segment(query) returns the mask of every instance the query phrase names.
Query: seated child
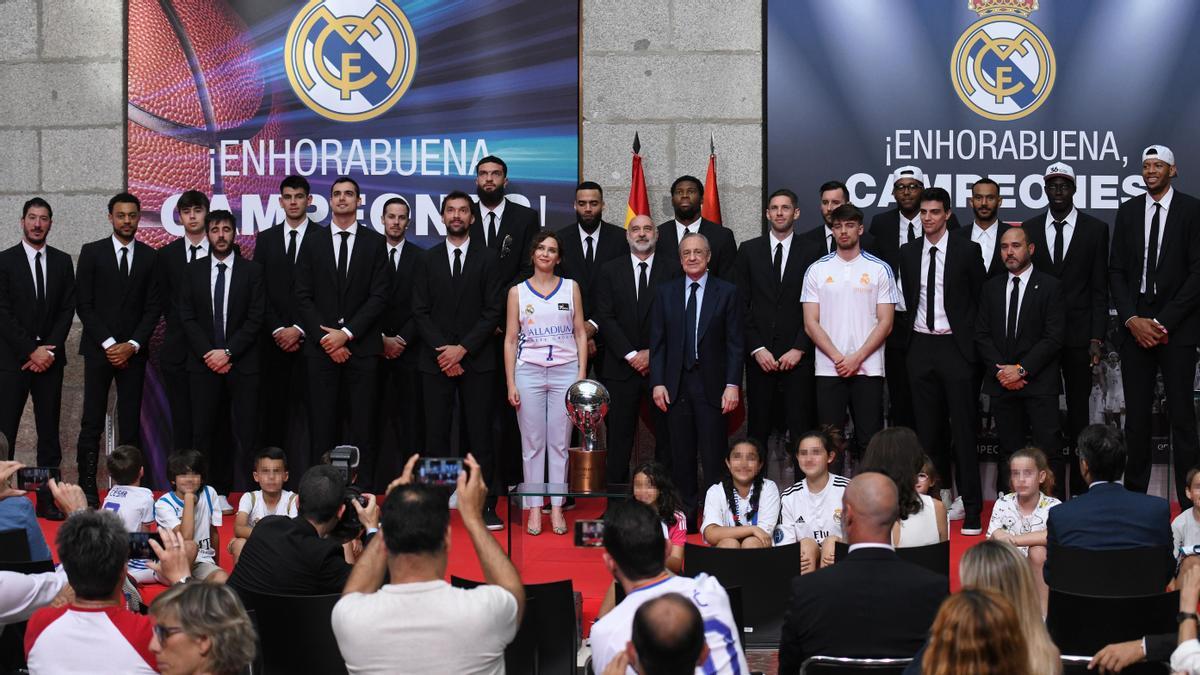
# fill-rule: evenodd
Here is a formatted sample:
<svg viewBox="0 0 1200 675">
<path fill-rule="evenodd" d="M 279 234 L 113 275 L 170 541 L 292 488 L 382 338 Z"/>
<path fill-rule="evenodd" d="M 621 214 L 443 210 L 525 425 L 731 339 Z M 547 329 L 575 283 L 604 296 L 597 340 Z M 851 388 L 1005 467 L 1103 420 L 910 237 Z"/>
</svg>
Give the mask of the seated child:
<svg viewBox="0 0 1200 675">
<path fill-rule="evenodd" d="M 701 527 L 702 536 L 709 545 L 726 548 L 765 548 L 771 546 L 780 511 L 779 491 L 773 481 L 765 479 L 765 454 L 760 444 L 751 438 L 733 443 L 730 447 L 725 460 L 729 475 L 708 489 L 704 502 L 704 515 Z"/>
<path fill-rule="evenodd" d="M 843 496 L 848 481 L 845 477 L 830 473 L 829 468 L 842 448 L 840 436 L 834 429 L 829 427 L 807 432 L 798 439 L 794 453 L 795 460 L 805 476 L 782 493 L 780 524 L 775 533 L 774 542 L 777 546 L 799 542 L 801 555 L 801 575 L 834 562 L 834 544 L 843 538 L 841 516 Z"/>
<path fill-rule="evenodd" d="M 1055 477 L 1049 466 L 1045 455 L 1039 448 L 1027 447 L 1013 453 L 1009 459 L 1010 491 L 995 501 L 987 532 L 987 537 L 1012 543 L 1029 559 L 1044 608 L 1047 601 L 1048 592 L 1043 573 L 1046 555 L 1048 511 L 1062 502 L 1047 494 L 1053 491 Z"/>
<path fill-rule="evenodd" d="M 175 451 L 168 459 L 167 474 L 173 490 L 166 493 L 155 502 L 155 517 L 158 527 L 175 531 L 187 542 L 193 542 L 196 547 L 196 553 L 191 572 L 194 578 L 223 584 L 229 575 L 218 566 L 217 550 L 219 546 L 219 527 L 222 523 L 222 515 L 216 490 L 203 484 L 204 458 L 200 451 L 188 449 Z"/>
<path fill-rule="evenodd" d="M 1200 564 L 1200 468 L 1193 468 L 1188 471 L 1186 493 L 1192 503 L 1191 507 L 1184 510 L 1173 520 L 1171 526 L 1174 544 L 1174 551 L 1177 561 L 1177 577 L 1183 573 L 1185 569 Z"/>
<path fill-rule="evenodd" d="M 107 458 L 107 470 L 114 484 L 105 497 L 102 508 L 114 512 L 122 521 L 128 533 L 147 532 L 155 521 L 155 501 L 151 490 L 139 485 L 144 473 L 143 455 L 138 448 L 130 445 L 120 445 Z M 127 573 L 137 584 L 166 583 L 147 564 L 149 560 L 131 558 L 128 562 Z"/>
<path fill-rule="evenodd" d="M 236 515 L 234 529 L 235 537 L 231 539 L 228 548 L 235 566 L 243 545 L 258 521 L 267 516 L 279 515 L 293 518 L 297 516 L 297 494 L 282 488 L 288 478 L 288 474 L 285 452 L 277 447 L 266 447 L 256 455 L 252 477 L 261 489 L 244 493 L 241 497 Z"/>
<path fill-rule="evenodd" d="M 940 478 L 932 461 L 927 454 L 925 454 L 921 471 L 917 476 L 916 488 L 917 494 L 930 496 L 935 499 L 940 499 Z"/>
</svg>

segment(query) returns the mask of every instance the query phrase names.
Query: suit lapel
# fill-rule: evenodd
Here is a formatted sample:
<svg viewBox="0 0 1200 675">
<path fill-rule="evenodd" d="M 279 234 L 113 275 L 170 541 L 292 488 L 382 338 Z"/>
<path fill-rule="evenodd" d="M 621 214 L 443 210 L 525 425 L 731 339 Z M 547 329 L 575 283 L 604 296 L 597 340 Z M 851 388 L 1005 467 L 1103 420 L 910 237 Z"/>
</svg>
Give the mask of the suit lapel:
<svg viewBox="0 0 1200 675">
<path fill-rule="evenodd" d="M 710 271 L 704 292 L 698 317 L 698 326 L 696 340 L 697 350 L 699 347 L 700 343 L 711 320 L 715 306 L 718 300 L 715 296 L 716 292 L 713 281 L 716 276 Z"/>
<path fill-rule="evenodd" d="M 234 253 L 236 259 L 233 266 L 229 271 L 231 275 L 229 291 L 229 300 L 225 318 L 226 338 L 230 336 L 230 323 L 231 317 L 241 315 L 242 304 L 246 301 L 248 294 L 245 289 L 247 281 L 245 269 L 247 261 Z"/>
<path fill-rule="evenodd" d="M 1040 291 L 1040 280 L 1036 272 L 1030 275 L 1028 286 L 1025 290 L 1018 312 L 1017 325 L 1017 331 L 1014 337 L 1014 342 L 1022 337 L 1029 313 L 1029 309 Z"/>
</svg>

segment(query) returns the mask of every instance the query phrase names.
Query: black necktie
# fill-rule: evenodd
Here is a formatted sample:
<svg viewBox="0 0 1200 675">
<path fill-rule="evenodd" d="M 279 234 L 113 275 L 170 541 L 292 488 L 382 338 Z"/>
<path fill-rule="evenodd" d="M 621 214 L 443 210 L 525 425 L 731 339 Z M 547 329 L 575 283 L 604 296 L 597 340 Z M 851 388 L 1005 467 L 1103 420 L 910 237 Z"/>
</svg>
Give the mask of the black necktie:
<svg viewBox="0 0 1200 675">
<path fill-rule="evenodd" d="M 191 245 L 190 248 L 189 258 L 189 262 L 194 262 L 196 258 L 197 251 L 202 247 L 198 245 Z"/>
<path fill-rule="evenodd" d="M 1019 309 L 1020 295 L 1020 278 L 1015 276 L 1012 280 L 1012 289 L 1010 293 L 1006 327 L 1006 336 L 1009 341 L 1015 341 L 1017 332 L 1017 322 Z"/>
<path fill-rule="evenodd" d="M 36 306 L 36 329 L 39 333 L 39 338 L 42 329 L 45 315 L 45 307 L 46 303 L 44 274 L 42 262 L 42 252 L 38 251 L 35 255 L 34 261 Z"/>
<path fill-rule="evenodd" d="M 637 298 L 639 301 L 643 299 L 648 289 L 648 263 L 644 261 L 638 263 L 640 269 L 638 281 Z"/>
<path fill-rule="evenodd" d="M 397 257 L 398 259 L 397 253 L 398 249 L 394 248 L 391 251 L 391 264 L 394 271 L 398 269 L 398 262 Z"/>
<path fill-rule="evenodd" d="M 296 258 L 297 240 L 298 231 L 295 228 L 289 234 L 289 242 L 287 246 L 286 254 L 290 263 L 295 263 Z"/>
<path fill-rule="evenodd" d="M 459 280 L 462 274 L 462 265 L 461 256 L 462 252 L 461 249 L 454 249 L 454 259 L 452 267 L 452 280 L 457 281 Z"/>
<path fill-rule="evenodd" d="M 910 221 L 908 225 L 908 242 L 911 242 L 917 239 L 917 235 L 916 231 L 915 222 Z"/>
<path fill-rule="evenodd" d="M 130 271 L 128 257 L 128 249 L 122 246 L 121 251 L 121 257 L 119 263 L 119 269 L 123 277 L 128 277 Z"/>
<path fill-rule="evenodd" d="M 1156 294 L 1156 286 L 1155 282 L 1159 244 L 1161 203 L 1154 202 L 1155 211 L 1152 217 L 1145 268 L 1146 272 L 1145 293 L 1147 302 L 1154 302 Z"/>
<path fill-rule="evenodd" d="M 339 282 L 346 279 L 348 270 L 349 254 L 348 240 L 350 233 L 346 231 L 337 233 L 343 238 L 340 244 L 339 257 L 337 263 L 337 267 Z"/>
<path fill-rule="evenodd" d="M 1056 233 L 1055 243 L 1053 249 L 1053 264 L 1056 268 L 1060 266 L 1063 261 L 1065 245 L 1064 234 L 1065 221 L 1054 221 L 1053 223 Z"/>
<path fill-rule="evenodd" d="M 489 246 L 494 246 L 496 245 L 495 241 L 498 234 L 495 213 L 493 212 L 488 213 L 489 219 L 489 233 L 487 242 Z"/>
<path fill-rule="evenodd" d="M 216 265 L 218 273 L 213 292 L 213 316 L 214 338 L 214 347 L 222 349 L 226 346 L 225 335 L 224 302 L 226 279 L 225 275 L 226 269 L 226 263 L 221 262 Z"/>
<path fill-rule="evenodd" d="M 690 285 L 690 291 L 685 310 L 684 365 L 685 370 L 691 370 L 696 362 L 697 292 L 700 286 L 698 282 L 693 281 Z"/>
<path fill-rule="evenodd" d="M 783 259 L 782 242 L 777 242 L 773 258 L 773 267 L 776 281 L 781 280 L 782 276 Z"/>
<path fill-rule="evenodd" d="M 827 252 L 830 253 L 834 252 L 834 239 L 831 233 L 827 237 L 828 243 L 827 248 Z"/>
<path fill-rule="evenodd" d="M 926 283 L 927 293 L 925 313 L 927 328 L 931 333 L 934 332 L 935 324 L 936 273 L 937 262 L 936 255 L 938 250 L 936 247 L 932 247 L 929 252 L 930 257 Z"/>
<path fill-rule="evenodd" d="M 585 260 L 586 263 L 589 267 L 593 265 L 594 261 L 594 256 L 593 237 L 589 234 L 584 241 L 586 241 Z"/>
</svg>

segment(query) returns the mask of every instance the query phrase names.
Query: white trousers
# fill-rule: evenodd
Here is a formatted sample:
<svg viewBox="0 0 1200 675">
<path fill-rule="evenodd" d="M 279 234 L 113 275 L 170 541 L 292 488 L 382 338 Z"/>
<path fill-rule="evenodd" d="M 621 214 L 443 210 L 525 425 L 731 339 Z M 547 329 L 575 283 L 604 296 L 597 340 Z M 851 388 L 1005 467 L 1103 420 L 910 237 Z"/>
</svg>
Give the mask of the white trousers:
<svg viewBox="0 0 1200 675">
<path fill-rule="evenodd" d="M 521 434 L 524 481 L 528 483 L 567 483 L 567 457 L 572 425 L 567 416 L 565 402 L 566 392 L 575 381 L 578 373 L 578 363 L 574 362 L 545 367 L 531 364 L 518 360 L 515 372 L 515 383 L 520 396 L 520 406 L 517 411 L 517 419 Z M 525 498 L 525 508 L 540 508 L 545 498 Z M 562 497 L 552 497 L 552 504 L 559 507 L 564 501 Z M 545 475 L 548 456 L 549 476 Z"/>
</svg>

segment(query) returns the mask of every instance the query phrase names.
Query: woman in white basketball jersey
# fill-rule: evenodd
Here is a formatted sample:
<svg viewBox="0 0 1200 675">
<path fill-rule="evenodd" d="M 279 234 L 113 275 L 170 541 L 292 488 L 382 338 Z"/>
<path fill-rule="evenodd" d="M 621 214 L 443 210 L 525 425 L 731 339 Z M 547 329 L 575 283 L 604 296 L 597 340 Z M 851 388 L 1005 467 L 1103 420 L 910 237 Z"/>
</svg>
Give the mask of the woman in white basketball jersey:
<svg viewBox="0 0 1200 675">
<path fill-rule="evenodd" d="M 560 260 L 560 242 L 555 232 L 541 231 L 532 240 L 531 253 L 534 272 L 531 277 L 510 289 L 507 296 L 505 352 L 505 368 L 509 403 L 516 408 L 521 435 L 524 481 L 534 483 L 565 483 L 567 479 L 567 452 L 571 430 L 565 404 L 566 392 L 573 383 L 586 377 L 587 338 L 584 326 L 580 291 L 575 281 L 557 276 L 554 269 Z M 524 506 L 528 511 L 527 532 L 534 536 L 541 533 L 541 499 L 527 498 Z M 551 501 L 552 528 L 556 535 L 567 534 L 567 526 L 562 507 L 563 497 L 554 497 Z M 549 476 L 545 471 L 548 458 Z"/>
</svg>

